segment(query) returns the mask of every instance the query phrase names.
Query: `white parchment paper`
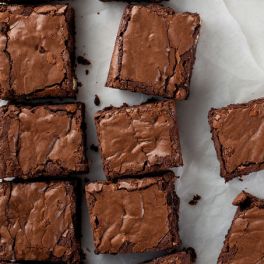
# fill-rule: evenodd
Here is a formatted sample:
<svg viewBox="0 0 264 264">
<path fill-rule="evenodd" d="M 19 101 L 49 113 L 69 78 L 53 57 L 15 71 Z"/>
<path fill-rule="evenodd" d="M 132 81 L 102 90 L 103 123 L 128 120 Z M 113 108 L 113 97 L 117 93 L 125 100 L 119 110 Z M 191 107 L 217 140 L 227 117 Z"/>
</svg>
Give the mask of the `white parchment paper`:
<svg viewBox="0 0 264 264">
<path fill-rule="evenodd" d="M 177 183 L 177 194 L 181 197 L 180 220 L 180 232 L 184 246 L 191 246 L 195 248 L 198 256 L 197 264 L 215 264 L 226 233 L 229 227 L 236 208 L 231 205 L 232 200 L 241 190 L 245 189 L 253 194 L 264 198 L 263 190 L 264 184 L 264 171 L 245 177 L 243 183 L 236 179 L 226 184 L 219 174 L 219 167 L 208 126 L 207 119 L 208 110 L 212 107 L 224 106 L 230 103 L 245 102 L 252 99 L 264 96 L 264 18 L 263 14 L 264 6 L 264 0 L 170 0 L 166 5 L 181 11 L 199 12 L 203 22 L 191 86 L 191 94 L 189 100 L 178 103 L 178 117 L 183 155 L 185 166 L 180 169 L 175 169 L 176 174 L 181 176 Z M 90 66 L 78 65 L 77 71 L 78 79 L 83 83 L 77 99 L 86 103 L 87 123 L 87 136 L 88 146 L 97 142 L 93 120 L 94 113 L 100 109 L 111 104 L 118 106 L 125 102 L 131 104 L 139 104 L 147 99 L 145 95 L 116 90 L 104 87 L 116 35 L 122 12 L 125 4 L 116 2 L 110 3 L 103 3 L 97 0 L 74 0 L 73 4 L 76 10 L 76 23 L 77 55 L 84 55 L 92 62 Z M 83 199 L 83 232 L 83 250 L 86 256 L 86 263 L 93 264 L 110 264 L 137 263 L 160 254 L 136 254 L 109 256 L 111 255 L 95 255 L 85 202 Z M 90 174 L 85 176 L 93 181 L 105 179 L 99 154 L 88 150 L 88 155 L 91 165 Z M 194 208 L 188 204 L 194 194 L 202 195 L 202 199 Z M 102 103 L 100 107 L 96 107 L 93 102 L 95 93 L 99 95 Z M 85 69 L 89 69 L 89 75 L 85 74 Z"/>
</svg>

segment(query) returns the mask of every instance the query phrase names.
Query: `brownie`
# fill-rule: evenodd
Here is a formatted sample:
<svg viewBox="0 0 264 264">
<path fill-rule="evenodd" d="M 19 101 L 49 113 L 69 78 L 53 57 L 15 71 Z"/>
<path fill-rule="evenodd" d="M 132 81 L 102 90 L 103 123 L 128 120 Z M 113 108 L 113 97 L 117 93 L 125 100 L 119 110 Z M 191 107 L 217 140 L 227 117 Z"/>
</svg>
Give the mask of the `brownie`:
<svg viewBox="0 0 264 264">
<path fill-rule="evenodd" d="M 62 182 L 59 181 L 55 182 L 49 182 L 13 183 L 12 182 L 0 184 L 0 220 L 1 224 L 0 235 L 0 261 L 33 261 L 34 264 L 38 261 L 45 261 L 59 263 L 80 263 L 80 244 L 78 235 L 79 233 L 77 224 L 78 212 L 76 209 L 77 199 L 76 195 L 77 183 L 68 181 Z"/>
<path fill-rule="evenodd" d="M 84 116 L 84 104 L 80 103 L 73 103 L 69 104 L 28 106 L 20 105 L 7 105 L 0 108 L 0 178 L 15 177 L 27 179 L 39 176 L 57 176 L 68 175 L 75 172 L 88 172 L 88 166 L 85 153 Z"/>
<path fill-rule="evenodd" d="M 68 5 L 47 5 L 33 6 L 11 5 L 0 5 L 0 59 L 1 63 L 0 68 L 0 99 L 15 100 L 50 97 L 75 97 L 77 92 L 77 88 L 74 71 L 74 10 Z"/>
<path fill-rule="evenodd" d="M 149 103 L 137 106 L 129 106 L 125 105 L 119 108 L 110 107 L 96 113 L 95 120 L 100 150 L 103 162 L 104 172 L 108 179 L 113 179 L 128 175 L 135 176 L 139 174 L 143 174 L 166 169 L 176 166 L 182 166 L 183 164 L 177 125 L 176 120 L 176 102 L 172 100 Z"/>
<path fill-rule="evenodd" d="M 264 140 L 263 142 L 264 132 L 263 128 L 264 122 L 264 99 L 259 99 L 242 104 L 233 104 L 223 108 L 215 109 L 214 108 L 209 111 L 208 117 L 211 128 L 212 137 L 220 164 L 221 169 L 219 174 L 228 181 L 236 177 L 248 174 L 252 172 L 258 171 L 264 168 Z"/>
<path fill-rule="evenodd" d="M 192 263 L 191 259 L 191 255 L 186 252 L 176 252 L 178 253 L 171 254 L 166 256 L 160 257 L 148 262 L 144 262 L 147 264 L 190 264 Z"/>
<path fill-rule="evenodd" d="M 244 191 L 238 195 L 233 202 L 233 205 L 237 206 L 238 208 L 236 212 L 231 226 L 226 237 L 223 248 L 217 262 L 219 264 L 233 264 L 237 263 L 241 264 L 258 263 L 263 263 L 264 255 L 263 249 L 264 239 L 264 200 L 255 197 Z"/>
<path fill-rule="evenodd" d="M 97 182 L 86 185 L 86 195 L 90 213 L 90 221 L 92 226 L 95 248 L 96 253 L 136 253 L 151 251 L 156 251 L 174 248 L 181 244 L 178 232 L 178 216 L 179 200 L 174 190 L 175 188 L 174 184 L 175 178 L 173 172 L 167 172 L 159 177 L 138 179 L 126 179 L 117 181 L 117 183 L 107 182 Z"/>
<path fill-rule="evenodd" d="M 195 60 L 195 54 L 200 28 L 200 18 L 198 14 L 192 13 L 176 13 L 173 9 L 157 5 L 151 4 L 149 5 L 128 5 L 124 11 L 116 41 L 109 72 L 106 86 L 116 88 L 127 90 L 134 92 L 140 92 L 151 95 L 163 96 L 168 98 L 181 99 L 186 99 L 189 94 L 189 87 L 193 65 Z"/>
</svg>

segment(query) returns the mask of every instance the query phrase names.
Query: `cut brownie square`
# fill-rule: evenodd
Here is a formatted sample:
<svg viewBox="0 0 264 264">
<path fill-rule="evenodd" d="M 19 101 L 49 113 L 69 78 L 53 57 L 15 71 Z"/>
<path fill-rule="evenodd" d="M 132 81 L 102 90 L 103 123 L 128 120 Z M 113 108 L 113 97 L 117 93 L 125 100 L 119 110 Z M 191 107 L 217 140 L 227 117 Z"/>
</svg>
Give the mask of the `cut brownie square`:
<svg viewBox="0 0 264 264">
<path fill-rule="evenodd" d="M 218 259 L 218 264 L 228 264 L 245 263 L 249 264 L 254 263 L 259 264 L 263 263 L 264 255 L 263 249 L 264 239 L 264 200 L 255 197 L 248 193 L 243 191 L 243 192 L 239 194 L 233 202 L 233 205 L 238 206 L 238 208 L 231 226 L 225 239 L 224 246 Z"/>
<path fill-rule="evenodd" d="M 248 174 L 252 172 L 260 170 L 264 168 L 264 140 L 263 142 L 264 132 L 263 128 L 264 122 L 264 99 L 259 99 L 243 104 L 233 104 L 223 108 L 215 109 L 210 109 L 208 117 L 211 128 L 212 137 L 221 167 L 221 176 L 225 178 L 226 182 L 236 177 Z"/>
<path fill-rule="evenodd" d="M 183 164 L 177 125 L 176 120 L 176 102 L 171 100 L 149 103 L 137 106 L 129 106 L 125 105 L 119 108 L 111 107 L 98 112 L 95 116 L 95 120 L 101 155 L 102 156 L 104 171 L 108 179 L 112 179 L 127 175 L 135 175 L 154 172 L 155 171 L 162 170 L 177 166 L 182 166 Z"/>
<path fill-rule="evenodd" d="M 116 88 L 153 95 L 163 96 L 168 98 L 185 99 L 189 96 L 189 86 L 191 78 L 192 70 L 195 59 L 195 53 L 201 24 L 199 15 L 194 13 L 176 13 L 173 9 L 164 7 L 160 5 L 149 4 L 151 5 L 128 5 L 125 10 L 122 18 L 114 49 L 106 86 Z"/>
<path fill-rule="evenodd" d="M 75 97 L 77 92 L 77 88 L 74 71 L 74 10 L 68 5 L 47 5 L 39 6 L 5 5 L 0 5 L 0 58 L 1 62 L 0 69 L 0 99 L 16 100 L 49 97 Z"/>
<path fill-rule="evenodd" d="M 174 191 L 175 187 L 174 184 L 175 178 L 173 172 L 167 172 L 161 177 L 138 179 L 130 179 L 120 180 L 116 183 L 108 182 L 99 182 L 86 185 L 86 195 L 90 213 L 90 221 L 92 226 L 96 253 L 128 253 L 137 252 L 156 251 L 174 248 L 181 244 L 178 232 L 178 216 L 179 200 Z"/>
<path fill-rule="evenodd" d="M 74 182 L 52 182 L 48 183 L 40 182 L 32 183 L 4 183 L 0 184 L 0 222 L 1 226 L 0 233 L 0 260 L 5 261 L 31 261 L 35 264 L 37 261 L 61 263 L 79 263 L 80 259 L 80 252 L 79 231 L 77 228 L 77 219 L 76 200 L 75 189 L 78 183 Z"/>
<path fill-rule="evenodd" d="M 49 105 L 28 106 L 18 105 L 7 105 L 0 108 L 0 178 L 15 177 L 27 179 L 39 176 L 55 176 L 68 175 L 75 172 L 88 172 L 88 165 L 85 153 L 84 116 L 84 104 L 80 103 L 71 103 L 73 104 Z"/>
<path fill-rule="evenodd" d="M 191 259 L 191 255 L 189 253 L 185 252 L 176 252 L 178 253 L 171 254 L 166 256 L 160 257 L 148 262 L 144 262 L 144 263 L 149 264 L 190 264 L 192 263 Z"/>
</svg>

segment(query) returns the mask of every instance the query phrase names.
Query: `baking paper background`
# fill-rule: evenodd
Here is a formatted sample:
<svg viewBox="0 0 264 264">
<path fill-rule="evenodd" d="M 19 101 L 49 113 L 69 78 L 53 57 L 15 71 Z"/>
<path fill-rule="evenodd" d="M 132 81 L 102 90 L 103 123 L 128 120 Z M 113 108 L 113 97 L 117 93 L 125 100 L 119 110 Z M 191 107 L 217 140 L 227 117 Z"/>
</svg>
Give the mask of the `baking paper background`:
<svg viewBox="0 0 264 264">
<path fill-rule="evenodd" d="M 184 168 L 174 170 L 180 177 L 176 185 L 177 193 L 181 199 L 180 214 L 180 232 L 184 247 L 193 246 L 198 254 L 197 264 L 215 264 L 226 233 L 230 225 L 236 208 L 231 205 L 232 200 L 241 190 L 245 189 L 253 194 L 264 198 L 264 171 L 245 177 L 243 183 L 236 179 L 226 184 L 219 174 L 219 167 L 212 141 L 207 120 L 208 110 L 212 107 L 220 107 L 232 103 L 245 102 L 252 99 L 264 96 L 264 18 L 263 14 L 264 6 L 264 0 L 170 0 L 166 5 L 181 11 L 187 11 L 198 12 L 202 19 L 202 28 L 191 85 L 191 93 L 188 100 L 178 103 L 178 118 L 184 162 Z M 97 142 L 93 120 L 94 113 L 100 109 L 111 104 L 117 106 L 125 102 L 131 104 L 139 104 L 147 99 L 147 96 L 108 88 L 104 87 L 118 27 L 125 3 L 103 3 L 97 0 L 75 0 L 72 3 L 76 10 L 76 55 L 83 55 L 91 61 L 91 66 L 78 65 L 77 71 L 78 79 L 84 85 L 80 88 L 78 99 L 86 104 L 87 124 L 87 136 L 88 146 Z M 136 263 L 161 254 L 123 254 L 114 256 L 106 255 L 95 255 L 85 201 L 83 198 L 83 218 L 82 222 L 83 250 L 86 256 L 86 263 L 93 264 L 110 264 Z M 99 154 L 88 150 L 88 157 L 91 164 L 90 174 L 84 176 L 92 181 L 105 179 Z M 202 199 L 195 207 L 188 204 L 194 194 L 202 195 Z M 95 93 L 99 95 L 102 103 L 100 107 L 96 107 L 93 102 Z M 85 74 L 85 69 L 89 69 L 89 75 Z"/>
</svg>

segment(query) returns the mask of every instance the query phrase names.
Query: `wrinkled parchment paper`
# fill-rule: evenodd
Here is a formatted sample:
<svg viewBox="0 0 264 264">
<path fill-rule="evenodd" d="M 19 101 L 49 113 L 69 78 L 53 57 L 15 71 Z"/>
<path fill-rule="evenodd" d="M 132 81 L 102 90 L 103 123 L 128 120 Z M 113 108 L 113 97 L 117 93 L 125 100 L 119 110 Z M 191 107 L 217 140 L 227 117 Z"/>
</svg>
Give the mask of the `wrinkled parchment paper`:
<svg viewBox="0 0 264 264">
<path fill-rule="evenodd" d="M 186 101 L 178 103 L 178 120 L 185 167 L 173 170 L 181 177 L 176 184 L 177 192 L 181 199 L 180 218 L 180 232 L 184 247 L 191 246 L 195 248 L 198 256 L 197 264 L 215 264 L 226 233 L 230 225 L 236 208 L 231 205 L 232 200 L 241 190 L 245 189 L 253 194 L 264 198 L 263 190 L 264 184 L 264 171 L 252 174 L 244 178 L 243 182 L 236 179 L 226 184 L 219 174 L 219 165 L 210 136 L 207 120 L 207 113 L 210 108 L 224 106 L 230 103 L 245 102 L 252 99 L 264 96 L 264 18 L 263 14 L 264 6 L 264 0 L 171 0 L 165 4 L 180 11 L 190 11 L 200 13 L 203 22 L 191 86 L 191 97 Z M 77 55 L 84 55 L 92 62 L 90 66 L 78 65 L 77 71 L 78 79 L 83 83 L 77 99 L 86 103 L 87 125 L 87 137 L 88 145 L 97 144 L 93 116 L 96 111 L 111 104 L 118 106 L 125 102 L 132 104 L 139 104 L 149 98 L 144 95 L 121 91 L 104 87 L 114 43 L 124 5 L 124 3 L 103 3 L 96 0 L 74 0 L 73 4 L 76 10 Z M 86 263 L 93 264 L 135 264 L 161 254 L 147 254 L 95 255 L 85 202 L 83 198 L 82 243 L 83 250 L 86 256 Z M 85 176 L 92 180 L 105 180 L 99 155 L 88 148 L 88 155 L 91 165 L 90 173 Z M 195 207 L 188 204 L 194 194 L 198 194 L 203 197 Z M 99 94 L 102 104 L 97 108 L 93 102 L 95 94 Z M 89 75 L 85 74 L 85 69 L 89 69 Z"/>
</svg>

